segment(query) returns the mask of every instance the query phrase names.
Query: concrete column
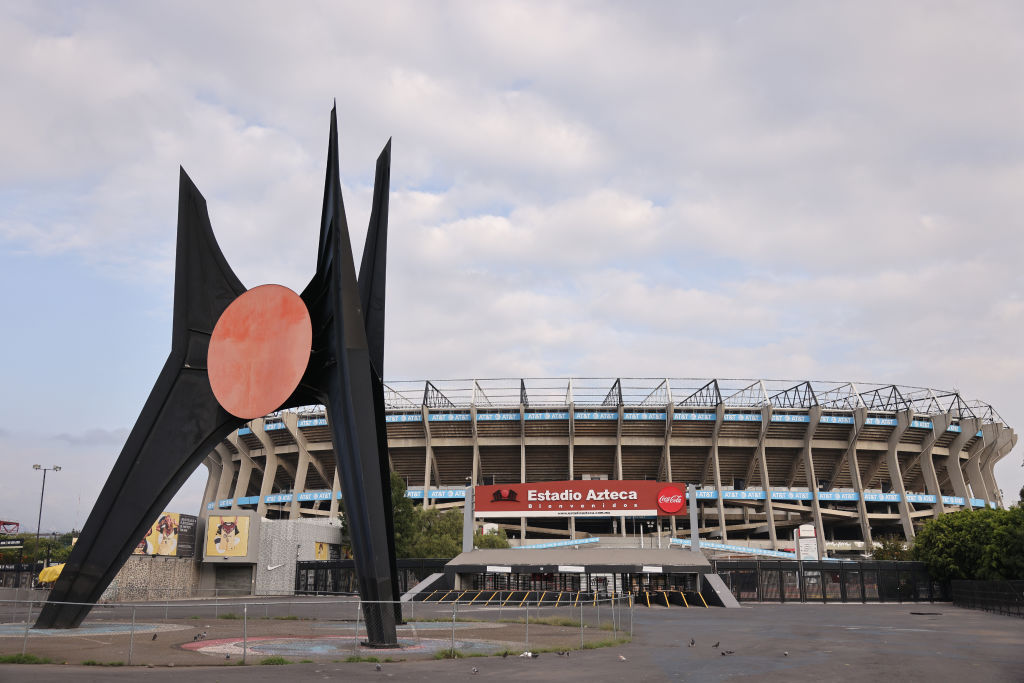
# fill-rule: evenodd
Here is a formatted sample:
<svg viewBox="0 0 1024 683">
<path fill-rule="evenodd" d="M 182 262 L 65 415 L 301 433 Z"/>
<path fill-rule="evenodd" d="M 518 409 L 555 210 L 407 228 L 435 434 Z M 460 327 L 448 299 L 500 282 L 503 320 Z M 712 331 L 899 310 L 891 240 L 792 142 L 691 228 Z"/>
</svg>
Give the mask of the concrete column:
<svg viewBox="0 0 1024 683">
<path fill-rule="evenodd" d="M 423 429 L 424 429 L 425 449 L 423 500 L 422 504 L 425 509 L 431 506 L 429 495 L 431 476 L 433 461 L 433 454 L 431 442 L 431 433 L 429 423 L 429 410 L 425 404 L 421 409 Z"/>
<path fill-rule="evenodd" d="M 568 424 L 569 428 L 568 445 L 568 475 L 570 480 L 575 480 L 574 463 L 574 441 L 575 437 L 574 406 L 574 401 L 570 401 L 568 407 Z M 575 522 L 575 516 L 571 516 L 569 519 L 570 535 L 570 539 L 576 540 Z"/>
<path fill-rule="evenodd" d="M 238 502 L 239 498 L 245 496 L 247 492 L 253 468 L 251 460 L 243 455 L 239 462 L 239 473 L 234 490 L 233 495 L 232 510 L 238 510 L 239 506 Z"/>
<path fill-rule="evenodd" d="M 716 409 L 716 419 L 712 435 L 711 456 L 713 476 L 717 494 L 716 499 L 718 517 L 720 533 L 720 537 L 723 542 L 727 541 L 727 535 L 726 524 L 724 514 L 724 504 L 722 496 L 722 489 L 720 471 L 718 446 L 719 438 L 719 433 L 724 417 L 724 404 L 720 403 Z"/>
<path fill-rule="evenodd" d="M 765 444 L 767 432 L 771 424 L 772 406 L 769 404 L 762 407 L 762 424 L 756 451 L 756 459 L 762 485 L 765 495 L 763 509 L 765 514 L 772 550 L 778 550 L 779 545 L 774 518 L 774 510 L 771 495 L 771 488 L 767 466 Z"/>
<path fill-rule="evenodd" d="M 215 451 L 205 457 L 203 464 L 207 467 L 208 471 L 207 481 L 204 489 L 203 500 L 198 517 L 204 521 L 209 515 L 209 511 L 206 504 L 215 500 L 222 470 L 221 461 L 218 453 Z"/>
<path fill-rule="evenodd" d="M 473 450 L 472 459 L 471 486 L 475 486 L 481 484 L 481 468 L 476 406 L 472 405 L 470 409 L 472 440 L 472 446 Z"/>
<path fill-rule="evenodd" d="M 330 505 L 329 509 L 330 519 L 337 519 L 340 515 L 339 509 L 341 500 L 339 500 L 340 484 L 338 472 L 338 468 L 336 466 L 333 474 L 332 491 Z"/>
<path fill-rule="evenodd" d="M 252 432 L 260 441 L 265 453 L 265 467 L 260 489 L 260 498 L 257 508 L 258 517 L 265 517 L 267 509 L 266 497 L 272 493 L 278 467 L 281 463 L 276 453 L 276 448 L 263 429 L 263 417 L 249 424 Z"/>
<path fill-rule="evenodd" d="M 995 499 L 990 494 L 987 483 L 982 475 L 981 463 L 987 460 L 991 451 L 996 448 L 998 436 L 998 426 L 994 424 L 985 424 L 981 426 L 982 436 L 979 444 L 969 458 L 967 464 L 967 470 L 970 487 L 976 497 L 988 502 Z"/>
<path fill-rule="evenodd" d="M 851 483 L 858 496 L 857 507 L 863 542 L 865 543 L 865 552 L 870 552 L 873 544 L 872 534 L 867 513 L 866 501 L 864 500 L 865 486 L 860 475 L 857 443 L 862 429 L 866 421 L 867 408 L 861 407 L 854 410 L 854 427 L 849 440 L 845 457 L 846 457 L 851 478 Z"/>
<path fill-rule="evenodd" d="M 805 437 L 805 441 L 802 451 L 802 456 L 805 474 L 812 497 L 811 502 L 813 522 L 816 530 L 816 538 L 819 559 L 826 557 L 825 550 L 825 536 L 818 495 L 818 486 L 813 459 L 813 437 L 820 420 L 822 409 L 818 406 L 813 406 L 808 411 L 809 421 Z"/>
<path fill-rule="evenodd" d="M 298 452 L 298 459 L 293 490 L 293 495 L 289 509 L 289 519 L 297 519 L 301 518 L 301 504 L 298 498 L 298 493 L 306 490 L 306 484 L 308 469 L 310 462 L 310 455 L 308 451 L 300 446 Z"/>
<path fill-rule="evenodd" d="M 227 498 L 231 492 L 231 483 L 235 472 L 235 468 L 231 454 L 222 444 L 218 444 L 215 449 L 220 458 L 221 466 L 221 472 L 216 493 L 217 501 Z M 215 504 L 215 508 L 219 508 L 219 504 Z"/>
<path fill-rule="evenodd" d="M 897 425 L 894 429 L 887 443 L 886 460 L 893 491 L 899 495 L 900 499 L 898 506 L 906 542 L 912 542 L 916 536 L 911 516 L 913 509 L 911 505 L 906 499 L 906 492 L 898 459 L 898 448 L 899 440 L 909 427 L 913 417 L 913 411 L 909 409 L 897 413 Z"/>
<path fill-rule="evenodd" d="M 944 434 L 952 420 L 952 413 L 946 413 L 932 416 L 932 422 L 933 428 L 931 434 L 927 435 L 922 443 L 922 450 L 918 457 L 926 488 L 928 494 L 935 496 L 936 500 L 932 507 L 933 517 L 937 517 L 946 512 L 942 499 L 942 494 L 933 457 L 933 452 L 936 441 Z"/>
<path fill-rule="evenodd" d="M 960 462 L 960 454 L 964 446 L 978 431 L 981 422 L 976 418 L 960 419 L 959 425 L 961 429 L 960 433 L 956 435 L 948 447 L 948 454 L 942 462 L 944 466 L 955 494 L 965 499 L 965 509 L 973 509 L 969 500 L 971 496 L 966 484 Z"/>
<path fill-rule="evenodd" d="M 525 406 L 521 403 L 519 407 L 520 421 L 520 454 L 521 476 L 520 483 L 526 483 L 526 477 L 525 442 Z M 526 540 L 526 527 L 527 525 L 525 517 L 520 517 L 520 536 L 521 542 Z"/>
<path fill-rule="evenodd" d="M 1012 431 L 1002 424 L 997 424 L 998 428 L 995 447 L 982 459 L 980 464 L 983 479 L 992 501 L 999 507 L 1003 508 L 1001 493 L 995 480 L 993 470 L 995 463 L 1005 455 L 1012 448 L 1011 437 L 1013 436 Z"/>
<path fill-rule="evenodd" d="M 664 477 L 664 481 L 672 483 L 673 479 L 670 446 L 673 427 L 674 403 L 670 401 L 666 406 L 666 419 L 664 441 L 659 473 Z M 675 514 L 669 518 L 671 537 L 675 538 L 677 530 Z"/>
<path fill-rule="evenodd" d="M 615 454 L 614 464 L 615 470 L 615 479 L 620 480 L 623 478 L 622 469 L 622 451 L 621 447 L 622 441 L 622 431 L 624 408 L 620 403 L 617 410 Z M 619 523 L 622 530 L 622 535 L 625 536 L 626 525 L 625 524 L 625 516 L 620 516 Z"/>
</svg>

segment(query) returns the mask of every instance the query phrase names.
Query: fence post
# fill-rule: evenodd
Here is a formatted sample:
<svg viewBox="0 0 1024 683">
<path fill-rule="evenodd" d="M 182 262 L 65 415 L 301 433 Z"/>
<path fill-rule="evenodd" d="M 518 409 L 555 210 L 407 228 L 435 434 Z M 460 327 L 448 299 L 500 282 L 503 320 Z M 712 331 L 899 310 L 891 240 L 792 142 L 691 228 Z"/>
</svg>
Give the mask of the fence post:
<svg viewBox="0 0 1024 683">
<path fill-rule="evenodd" d="M 580 649 L 583 650 L 584 648 L 584 618 L 583 614 L 584 610 L 584 604 L 582 601 L 580 604 Z"/>
<path fill-rule="evenodd" d="M 525 649 L 528 649 L 529 645 L 529 604 L 527 600 L 526 604 L 525 627 Z"/>
<path fill-rule="evenodd" d="M 248 605 L 246 602 L 243 606 L 243 656 L 242 660 L 243 666 L 246 662 L 247 654 L 247 609 Z"/>
<path fill-rule="evenodd" d="M 23 641 L 22 655 L 24 656 L 26 654 L 27 646 L 27 640 L 31 622 L 32 604 L 31 595 L 29 595 L 29 601 L 28 614 L 26 620 L 25 631 Z"/>
<path fill-rule="evenodd" d="M 135 624 L 136 618 L 136 608 L 132 606 L 132 618 L 130 636 L 130 640 L 128 658 L 128 666 L 132 665 L 133 652 L 134 638 Z"/>
<path fill-rule="evenodd" d="M 215 618 L 219 618 L 219 589 L 215 589 Z"/>
<path fill-rule="evenodd" d="M 357 602 L 357 609 L 355 623 L 355 636 L 356 646 L 357 652 L 359 647 L 359 632 L 358 634 L 360 616 L 361 610 L 361 597 Z"/>
<path fill-rule="evenodd" d="M 452 603 L 452 622 L 451 643 L 451 647 L 450 654 L 452 659 L 456 658 L 455 657 L 455 635 L 456 623 L 457 601 Z"/>
<path fill-rule="evenodd" d="M 630 611 L 630 636 L 632 639 L 633 633 L 633 612 L 634 606 L 631 600 Z"/>
</svg>

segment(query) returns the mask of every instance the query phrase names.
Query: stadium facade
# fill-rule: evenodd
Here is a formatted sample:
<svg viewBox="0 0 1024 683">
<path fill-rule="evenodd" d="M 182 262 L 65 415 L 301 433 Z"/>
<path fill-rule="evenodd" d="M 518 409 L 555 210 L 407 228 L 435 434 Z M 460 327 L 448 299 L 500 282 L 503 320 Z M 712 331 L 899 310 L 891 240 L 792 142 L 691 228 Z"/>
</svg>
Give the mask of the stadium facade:
<svg viewBox="0 0 1024 683">
<path fill-rule="evenodd" d="M 894 534 L 910 541 L 924 521 L 954 510 L 1004 505 L 992 468 L 1012 450 L 1018 438 L 988 403 L 964 400 L 957 392 L 903 386 L 811 381 L 575 378 L 571 379 L 460 380 L 385 383 L 390 466 L 408 482 L 408 496 L 428 506 L 461 506 L 468 485 L 574 480 L 654 480 L 695 485 L 702 537 L 775 549 L 792 545 L 792 531 L 802 524 L 814 524 L 821 551 L 867 551 L 878 536 Z M 341 498 L 329 427 L 323 408 L 314 406 L 260 417 L 229 436 L 205 460 L 209 472 L 202 513 L 249 510 L 268 518 L 337 517 Z M 498 520 L 513 538 L 632 534 L 639 529 L 683 536 L 674 518 L 659 521 L 618 518 L 528 518 Z"/>
</svg>

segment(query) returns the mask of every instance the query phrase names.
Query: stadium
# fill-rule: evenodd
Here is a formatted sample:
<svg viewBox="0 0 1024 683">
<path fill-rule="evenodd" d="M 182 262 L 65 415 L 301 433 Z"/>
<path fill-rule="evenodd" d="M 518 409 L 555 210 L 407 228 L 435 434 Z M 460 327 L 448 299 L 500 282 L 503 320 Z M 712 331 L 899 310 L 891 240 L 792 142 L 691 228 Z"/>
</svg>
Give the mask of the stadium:
<svg viewBox="0 0 1024 683">
<path fill-rule="evenodd" d="M 572 480 L 650 480 L 695 486 L 701 538 L 773 550 L 792 548 L 795 528 L 812 523 L 821 555 L 865 554 L 882 535 L 911 540 L 924 521 L 959 509 L 1004 506 L 992 469 L 1014 446 L 1018 438 L 990 404 L 964 399 L 955 391 L 847 382 L 711 379 L 564 378 L 385 382 L 390 467 L 408 483 L 408 496 L 427 506 L 462 507 L 467 486 Z M 260 417 L 230 435 L 204 460 L 209 472 L 202 514 L 215 510 L 250 511 L 269 519 L 332 518 L 339 514 L 341 496 L 328 423 L 323 407 L 313 406 Z M 608 535 L 636 539 L 690 535 L 674 518 L 533 516 L 488 520 L 504 528 L 515 545 L 530 539 L 574 539 Z"/>
</svg>

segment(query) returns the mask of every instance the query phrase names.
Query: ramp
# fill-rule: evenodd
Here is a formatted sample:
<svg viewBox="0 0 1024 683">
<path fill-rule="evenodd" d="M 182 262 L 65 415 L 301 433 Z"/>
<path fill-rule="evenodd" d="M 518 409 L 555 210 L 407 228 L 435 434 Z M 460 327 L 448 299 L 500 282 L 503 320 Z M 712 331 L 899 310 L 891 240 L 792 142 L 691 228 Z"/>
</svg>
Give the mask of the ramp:
<svg viewBox="0 0 1024 683">
<path fill-rule="evenodd" d="M 401 596 L 400 602 L 406 602 L 415 601 L 418 599 L 422 599 L 431 592 L 441 588 L 444 583 L 445 575 L 442 571 L 432 574 Z"/>
<path fill-rule="evenodd" d="M 704 593 L 709 601 L 722 607 L 729 608 L 739 608 L 740 605 L 734 596 L 718 574 L 713 573 L 703 574 L 704 583 L 707 589 Z"/>
</svg>

